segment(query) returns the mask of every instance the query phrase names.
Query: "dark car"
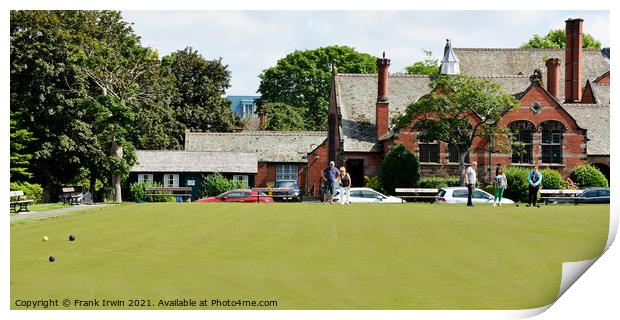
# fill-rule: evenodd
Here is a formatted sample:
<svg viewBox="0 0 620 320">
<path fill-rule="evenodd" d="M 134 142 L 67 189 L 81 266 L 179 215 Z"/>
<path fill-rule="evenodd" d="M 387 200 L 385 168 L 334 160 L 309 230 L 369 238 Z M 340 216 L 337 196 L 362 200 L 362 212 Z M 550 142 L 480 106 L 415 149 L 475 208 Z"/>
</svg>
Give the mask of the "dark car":
<svg viewBox="0 0 620 320">
<path fill-rule="evenodd" d="M 301 195 L 300 189 L 296 181 L 290 180 L 283 180 L 281 181 L 277 181 L 274 187 L 277 188 L 284 188 L 293 189 L 293 192 L 273 192 L 274 196 L 274 200 L 279 201 L 277 200 L 288 201 L 296 201 L 300 202 L 302 200 Z"/>
<path fill-rule="evenodd" d="M 552 204 L 583 204 L 590 203 L 588 204 L 599 203 L 610 203 L 610 192 L 609 188 L 592 188 L 590 189 L 586 189 L 580 194 L 572 199 L 564 199 L 550 200 L 549 203 Z"/>
<path fill-rule="evenodd" d="M 194 202 L 238 202 L 252 203 L 261 202 L 273 202 L 272 198 L 262 193 L 260 195 L 255 191 L 247 189 L 237 189 L 235 190 L 227 191 L 215 197 L 211 197 L 203 198 L 197 200 Z"/>
</svg>

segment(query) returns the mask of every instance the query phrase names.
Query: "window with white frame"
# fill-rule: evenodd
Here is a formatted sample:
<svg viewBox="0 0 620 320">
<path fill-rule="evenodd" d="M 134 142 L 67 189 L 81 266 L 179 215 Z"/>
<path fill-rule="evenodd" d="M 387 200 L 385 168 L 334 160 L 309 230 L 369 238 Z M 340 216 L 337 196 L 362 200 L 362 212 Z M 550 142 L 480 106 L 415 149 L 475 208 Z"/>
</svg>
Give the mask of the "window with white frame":
<svg viewBox="0 0 620 320">
<path fill-rule="evenodd" d="M 279 164 L 281 165 L 276 165 L 276 181 L 290 180 L 297 181 L 298 177 L 298 168 L 297 164 Z"/>
<path fill-rule="evenodd" d="M 164 187 L 179 187 L 179 175 L 177 174 L 164 174 L 163 183 Z"/>
<path fill-rule="evenodd" d="M 242 105 L 242 111 L 243 117 L 249 117 L 254 118 L 258 116 L 255 113 L 255 105 L 252 103 L 245 103 L 243 104 Z"/>
<path fill-rule="evenodd" d="M 148 182 L 152 183 L 153 181 L 153 174 L 138 174 L 138 181 L 139 183 Z"/>
<path fill-rule="evenodd" d="M 249 186 L 249 176 L 247 175 L 233 175 L 233 181 L 239 182 L 243 182 L 244 184 Z"/>
</svg>

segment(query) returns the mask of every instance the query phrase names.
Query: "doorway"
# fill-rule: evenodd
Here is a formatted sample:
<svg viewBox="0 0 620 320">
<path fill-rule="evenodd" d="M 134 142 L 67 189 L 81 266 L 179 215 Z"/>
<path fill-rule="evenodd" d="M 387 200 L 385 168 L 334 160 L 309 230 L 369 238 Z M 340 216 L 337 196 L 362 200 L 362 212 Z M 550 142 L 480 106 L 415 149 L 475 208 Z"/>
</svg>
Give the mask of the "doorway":
<svg viewBox="0 0 620 320">
<path fill-rule="evenodd" d="M 364 159 L 348 159 L 345 163 L 346 168 L 351 177 L 351 184 L 355 187 L 361 187 L 365 185 L 364 176 Z"/>
</svg>

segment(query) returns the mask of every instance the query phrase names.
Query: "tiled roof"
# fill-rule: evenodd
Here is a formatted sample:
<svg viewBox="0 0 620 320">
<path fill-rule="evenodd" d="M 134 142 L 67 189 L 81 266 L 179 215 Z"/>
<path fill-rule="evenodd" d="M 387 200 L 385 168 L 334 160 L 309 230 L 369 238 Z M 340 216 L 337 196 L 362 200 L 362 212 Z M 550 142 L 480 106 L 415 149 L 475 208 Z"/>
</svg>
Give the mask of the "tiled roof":
<svg viewBox="0 0 620 320">
<path fill-rule="evenodd" d="M 138 163 L 132 167 L 130 171 L 135 172 L 214 172 L 237 173 L 257 173 L 257 154 L 253 152 L 201 152 L 176 150 L 172 151 L 148 150 L 136 150 Z"/>
<path fill-rule="evenodd" d="M 375 108 L 377 96 L 377 74 L 336 74 L 336 87 L 337 101 L 341 116 L 342 137 L 344 138 L 344 151 L 349 152 L 380 152 L 381 145 L 377 142 L 375 124 Z M 389 79 L 389 102 L 390 118 L 405 111 L 407 105 L 416 101 L 422 96 L 430 92 L 430 77 L 426 75 L 390 74 Z M 529 78 L 525 76 L 512 76 L 508 77 L 478 77 L 500 83 L 505 90 L 510 93 L 518 93 L 524 91 L 529 85 Z"/>
<path fill-rule="evenodd" d="M 460 70 L 462 74 L 473 76 L 513 76 L 521 74 L 527 76 L 531 75 L 535 69 L 541 69 L 543 77 L 543 83 L 546 87 L 546 70 L 545 61 L 550 58 L 559 58 L 561 63 L 560 70 L 560 97 L 563 101 L 564 93 L 565 52 L 564 49 L 531 49 L 509 48 L 454 48 L 456 54 L 460 60 Z M 589 78 L 592 81 L 610 70 L 609 61 L 603 54 L 602 50 L 598 49 L 583 49 L 582 72 L 582 85 L 584 85 Z"/>
<path fill-rule="evenodd" d="M 610 85 L 608 84 L 596 83 L 591 83 L 592 88 L 596 99 L 596 102 L 601 105 L 609 106 L 610 104 Z"/>
<path fill-rule="evenodd" d="M 589 140 L 587 143 L 587 155 L 610 155 L 610 148 L 609 150 L 610 137 L 609 106 L 596 105 L 592 104 L 587 105 L 581 104 L 564 104 L 563 108 L 574 117 L 580 127 L 587 129 L 587 136 Z"/>
<path fill-rule="evenodd" d="M 321 131 L 304 131 L 296 132 L 274 131 L 246 131 L 248 132 L 226 133 L 193 133 L 187 132 L 185 136 L 185 150 L 192 151 L 242 152 L 253 152 L 257 153 L 257 160 L 264 162 L 306 162 L 307 153 L 310 152 L 324 142 L 327 137 L 327 132 Z"/>
</svg>

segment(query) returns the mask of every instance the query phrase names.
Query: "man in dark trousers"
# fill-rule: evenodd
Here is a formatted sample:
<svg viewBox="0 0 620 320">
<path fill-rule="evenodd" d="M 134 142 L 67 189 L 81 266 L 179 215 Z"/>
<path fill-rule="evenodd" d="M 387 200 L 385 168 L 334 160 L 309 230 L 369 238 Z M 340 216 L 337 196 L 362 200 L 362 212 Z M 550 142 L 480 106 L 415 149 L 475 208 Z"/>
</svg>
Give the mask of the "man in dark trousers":
<svg viewBox="0 0 620 320">
<path fill-rule="evenodd" d="M 335 166 L 335 162 L 330 160 L 329 166 L 323 170 L 323 176 L 325 183 L 324 193 L 324 197 L 329 196 L 329 200 L 330 204 L 333 204 L 333 198 L 334 194 L 337 189 L 336 183 L 336 179 L 339 174 L 339 170 Z M 326 199 L 324 199 L 325 204 Z"/>
<path fill-rule="evenodd" d="M 464 182 L 468 189 L 468 197 L 467 206 L 472 206 L 473 208 L 472 195 L 473 191 L 475 188 L 477 176 L 476 169 L 477 165 L 476 161 L 472 162 L 470 167 L 466 168 L 464 172 Z"/>
<path fill-rule="evenodd" d="M 538 167 L 539 166 L 535 165 L 532 171 L 528 174 L 529 194 L 528 202 L 527 207 L 533 206 L 540 207 L 537 203 L 538 192 L 540 188 L 543 177 L 541 172 L 538 171 Z"/>
</svg>

